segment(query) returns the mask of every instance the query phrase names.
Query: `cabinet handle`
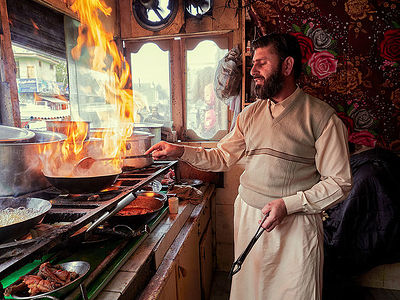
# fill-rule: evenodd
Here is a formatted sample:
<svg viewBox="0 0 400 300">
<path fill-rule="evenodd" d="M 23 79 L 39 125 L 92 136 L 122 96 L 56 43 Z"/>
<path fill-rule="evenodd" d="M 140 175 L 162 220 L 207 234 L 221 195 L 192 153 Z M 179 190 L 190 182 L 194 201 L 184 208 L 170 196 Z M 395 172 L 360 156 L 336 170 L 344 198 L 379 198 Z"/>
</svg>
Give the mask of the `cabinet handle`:
<svg viewBox="0 0 400 300">
<path fill-rule="evenodd" d="M 178 267 L 178 277 L 181 278 L 185 277 L 186 275 L 186 271 L 183 267 L 179 266 Z"/>
</svg>

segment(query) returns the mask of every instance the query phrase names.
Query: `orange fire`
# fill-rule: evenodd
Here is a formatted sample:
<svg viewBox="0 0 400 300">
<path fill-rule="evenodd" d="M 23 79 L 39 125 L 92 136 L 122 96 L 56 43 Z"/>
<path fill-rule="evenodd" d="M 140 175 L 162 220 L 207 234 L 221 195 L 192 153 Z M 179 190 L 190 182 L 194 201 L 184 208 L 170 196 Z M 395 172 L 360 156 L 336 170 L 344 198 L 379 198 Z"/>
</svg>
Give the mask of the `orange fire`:
<svg viewBox="0 0 400 300">
<path fill-rule="evenodd" d="M 77 40 L 77 44 L 71 51 L 72 59 L 79 60 L 83 48 L 90 54 L 90 67 L 95 73 L 104 75 L 107 79 L 104 84 L 106 101 L 117 109 L 113 120 L 100 119 L 107 129 L 102 132 L 100 139 L 93 141 L 85 141 L 82 137 L 87 136 L 87 127 L 80 127 L 79 122 L 68 129 L 67 138 L 62 146 L 61 151 L 52 151 L 51 155 L 47 155 L 46 162 L 51 162 L 51 166 L 44 166 L 44 173 L 54 173 L 58 176 L 72 176 L 73 166 L 82 158 L 86 156 L 113 158 L 112 163 L 108 161 L 98 162 L 103 166 L 97 166 L 96 170 L 89 170 L 89 175 L 100 172 L 104 174 L 104 170 L 99 168 L 109 168 L 111 164 L 114 172 L 120 170 L 122 162 L 121 157 L 125 156 L 126 146 L 126 139 L 131 136 L 133 131 L 134 113 L 135 105 L 133 91 L 128 88 L 131 74 L 129 66 L 114 41 L 113 34 L 106 31 L 98 15 L 110 16 L 112 10 L 102 0 L 75 0 L 70 8 L 78 14 L 81 23 Z"/>
</svg>

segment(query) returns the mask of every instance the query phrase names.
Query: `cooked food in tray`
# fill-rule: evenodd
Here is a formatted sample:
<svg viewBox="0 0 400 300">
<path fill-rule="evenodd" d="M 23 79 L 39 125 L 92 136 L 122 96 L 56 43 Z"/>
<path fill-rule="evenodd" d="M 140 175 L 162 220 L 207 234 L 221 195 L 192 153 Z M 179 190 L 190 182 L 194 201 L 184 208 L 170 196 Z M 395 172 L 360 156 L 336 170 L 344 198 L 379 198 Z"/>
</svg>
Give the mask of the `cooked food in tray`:
<svg viewBox="0 0 400 300">
<path fill-rule="evenodd" d="M 27 296 L 34 296 L 42 293 L 46 293 L 57 289 L 68 284 L 78 278 L 79 274 L 75 272 L 71 272 L 63 269 L 60 265 L 51 265 L 48 261 L 40 265 L 38 273 L 35 275 L 27 275 L 23 276 L 15 283 L 11 285 L 5 289 L 5 296 L 10 296 L 12 295 L 24 297 Z"/>
</svg>

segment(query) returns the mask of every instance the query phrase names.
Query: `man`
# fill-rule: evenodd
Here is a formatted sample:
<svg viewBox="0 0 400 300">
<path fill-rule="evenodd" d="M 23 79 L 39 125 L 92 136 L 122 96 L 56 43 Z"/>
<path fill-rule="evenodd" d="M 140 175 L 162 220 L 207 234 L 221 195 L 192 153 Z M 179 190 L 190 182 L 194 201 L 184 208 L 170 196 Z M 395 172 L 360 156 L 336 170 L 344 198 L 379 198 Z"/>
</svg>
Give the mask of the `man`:
<svg viewBox="0 0 400 300">
<path fill-rule="evenodd" d="M 156 106 L 152 106 L 151 109 L 151 113 L 144 121 L 144 122 L 151 123 L 158 123 L 163 124 L 164 122 L 164 118 L 158 111 L 158 107 Z"/>
<path fill-rule="evenodd" d="M 351 188 L 351 176 L 346 128 L 329 105 L 303 92 L 296 84 L 301 71 L 301 53 L 297 40 L 289 34 L 272 34 L 260 38 L 252 43 L 255 50 L 251 72 L 254 79 L 259 100 L 245 108 L 239 115 L 234 129 L 220 141 L 215 149 L 205 149 L 171 144 L 162 142 L 151 147 L 146 153 L 152 152 L 154 159 L 164 159 L 168 157 L 177 157 L 200 169 L 216 171 L 224 171 L 246 155 L 246 168 L 240 179 L 239 194 L 234 205 L 234 238 L 235 258 L 243 251 L 254 234 L 263 215 L 270 212 L 263 226 L 268 231 L 260 237 L 243 264 L 241 270 L 232 278 L 231 299 L 300 300 L 322 299 L 323 233 L 321 212 L 343 199 Z"/>
</svg>

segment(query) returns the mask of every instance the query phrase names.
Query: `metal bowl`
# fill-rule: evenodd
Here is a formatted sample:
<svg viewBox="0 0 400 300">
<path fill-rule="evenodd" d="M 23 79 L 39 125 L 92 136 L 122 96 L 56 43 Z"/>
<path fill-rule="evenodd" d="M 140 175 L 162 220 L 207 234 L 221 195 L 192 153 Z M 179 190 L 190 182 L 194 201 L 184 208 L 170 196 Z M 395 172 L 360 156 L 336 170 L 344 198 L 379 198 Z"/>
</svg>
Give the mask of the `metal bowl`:
<svg viewBox="0 0 400 300">
<path fill-rule="evenodd" d="M 49 201 L 43 199 L 37 198 L 23 198 L 19 199 L 9 198 L 0 199 L 0 210 L 3 210 L 7 208 L 13 208 L 15 209 L 19 207 L 31 208 L 40 209 L 40 214 L 36 216 L 21 222 L 16 223 L 6 226 L 0 227 L 0 243 L 4 243 L 4 242 L 18 238 L 28 233 L 31 228 L 42 220 L 45 215 L 50 209 L 52 205 Z"/>
<path fill-rule="evenodd" d="M 60 299 L 64 296 L 73 291 L 82 281 L 90 269 L 90 263 L 83 261 L 71 261 L 73 262 L 68 262 L 60 264 L 63 269 L 72 272 L 76 272 L 80 276 L 68 284 L 49 292 L 40 294 L 33 296 L 29 296 L 23 297 L 14 295 L 10 296 L 14 299 L 38 299 L 42 298 L 47 299 Z"/>
</svg>

